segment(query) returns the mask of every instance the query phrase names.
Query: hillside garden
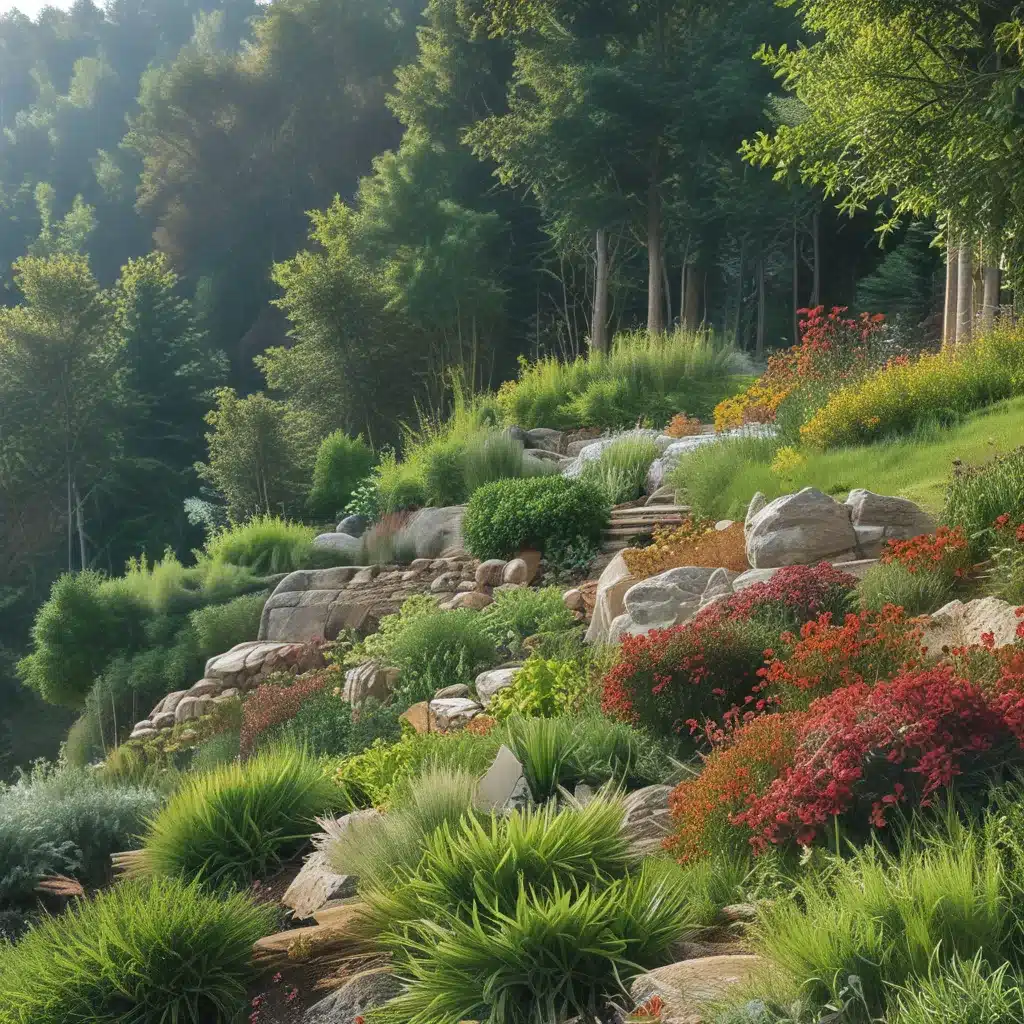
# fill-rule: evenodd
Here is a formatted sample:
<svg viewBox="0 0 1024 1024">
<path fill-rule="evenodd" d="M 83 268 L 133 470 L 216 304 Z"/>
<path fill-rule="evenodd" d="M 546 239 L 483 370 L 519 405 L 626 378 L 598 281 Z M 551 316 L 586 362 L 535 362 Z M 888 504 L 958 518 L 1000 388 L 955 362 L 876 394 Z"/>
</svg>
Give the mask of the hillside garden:
<svg viewBox="0 0 1024 1024">
<path fill-rule="evenodd" d="M 1023 397 L 1024 337 L 1011 322 L 939 354 L 899 351 L 881 319 L 805 310 L 801 345 L 773 357 L 759 376 L 708 335 L 619 340 L 616 357 L 531 365 L 499 393 L 460 400 L 451 419 L 409 434 L 401 460 L 335 435 L 322 444 L 315 487 L 346 521 L 325 531 L 264 517 L 212 533 L 192 564 L 135 562 L 118 578 L 85 573 L 62 577 L 38 615 L 22 673 L 45 698 L 80 710 L 58 764 L 39 763 L 0 794 L 0 1022 L 136 1020 L 390 1022 L 712 1021 L 1010 1021 L 1020 1016 L 1024 831 L 1018 807 L 1024 751 L 1024 455 L 1013 443 Z M 335 600 L 364 601 L 354 572 L 393 594 L 371 626 L 291 639 L 288 657 L 250 677 L 217 680 L 218 658 L 265 635 L 267 595 L 335 580 Z M 416 516 L 459 509 L 458 544 L 424 556 Z M 624 546 L 606 543 L 612 514 L 665 509 L 665 522 Z"/>
</svg>

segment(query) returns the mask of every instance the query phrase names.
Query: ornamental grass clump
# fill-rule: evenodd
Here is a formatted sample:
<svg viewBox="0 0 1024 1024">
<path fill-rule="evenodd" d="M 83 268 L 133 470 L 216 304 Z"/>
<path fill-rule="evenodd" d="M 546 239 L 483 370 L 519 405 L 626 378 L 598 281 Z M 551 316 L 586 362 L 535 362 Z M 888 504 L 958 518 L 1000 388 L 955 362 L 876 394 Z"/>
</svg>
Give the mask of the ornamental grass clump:
<svg viewBox="0 0 1024 1024">
<path fill-rule="evenodd" d="M 211 886 L 245 886 L 255 879 L 267 878 L 317 831 L 316 816 L 349 808 L 343 792 L 331 779 L 328 766 L 298 749 L 282 746 L 259 754 L 245 763 L 226 763 L 203 775 L 189 775 L 164 808 L 150 822 L 144 837 L 143 870 L 155 875 L 199 879 Z"/>
<path fill-rule="evenodd" d="M 625 435 L 603 449 L 597 459 L 585 463 L 580 474 L 580 480 L 597 486 L 605 495 L 613 506 L 633 501 L 642 495 L 650 466 L 659 455 L 659 450 L 653 439 L 644 434 Z"/>
<path fill-rule="evenodd" d="M 91 899 L 72 904 L 63 914 L 43 919 L 14 946 L 0 946 L 0 1020 L 7 1024 L 118 1024 L 172 1021 L 234 1024 L 247 1000 L 247 987 L 257 977 L 252 965 L 252 944 L 275 929 L 278 911 L 271 905 L 256 905 L 244 894 L 214 895 L 196 882 L 189 884 L 171 877 L 121 883 Z"/>
<path fill-rule="evenodd" d="M 1019 447 L 980 466 L 969 466 L 958 462 L 954 464 L 952 477 L 946 492 L 943 520 L 952 526 L 961 528 L 971 544 L 972 550 L 976 557 L 983 557 L 991 540 L 989 530 L 1001 516 L 1006 515 L 1013 522 L 1024 521 L 1024 447 Z"/>
</svg>

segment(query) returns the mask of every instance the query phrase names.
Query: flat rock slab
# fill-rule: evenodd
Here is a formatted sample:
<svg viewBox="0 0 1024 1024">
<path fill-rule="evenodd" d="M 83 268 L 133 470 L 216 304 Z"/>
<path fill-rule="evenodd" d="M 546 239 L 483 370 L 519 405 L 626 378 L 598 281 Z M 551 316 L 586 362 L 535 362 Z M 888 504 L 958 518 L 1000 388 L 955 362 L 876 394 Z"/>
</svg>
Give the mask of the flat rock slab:
<svg viewBox="0 0 1024 1024">
<path fill-rule="evenodd" d="M 332 900 L 346 898 L 355 895 L 357 881 L 354 876 L 337 874 L 329 866 L 326 855 L 322 850 L 317 850 L 306 858 L 301 870 L 282 897 L 282 903 L 292 910 L 292 915 L 295 920 L 311 919 L 314 914 Z"/>
<path fill-rule="evenodd" d="M 663 1024 L 705 1024 L 704 1007 L 723 998 L 732 986 L 750 981 L 763 969 L 764 962 L 760 956 L 735 954 L 683 961 L 660 968 L 635 978 L 630 989 L 631 998 L 638 1006 L 657 994 L 664 1003 Z"/>
<path fill-rule="evenodd" d="M 309 1008 L 302 1018 L 303 1024 L 351 1024 L 368 1011 L 384 1005 L 403 991 L 403 984 L 385 967 L 357 974 L 340 988 Z"/>
</svg>

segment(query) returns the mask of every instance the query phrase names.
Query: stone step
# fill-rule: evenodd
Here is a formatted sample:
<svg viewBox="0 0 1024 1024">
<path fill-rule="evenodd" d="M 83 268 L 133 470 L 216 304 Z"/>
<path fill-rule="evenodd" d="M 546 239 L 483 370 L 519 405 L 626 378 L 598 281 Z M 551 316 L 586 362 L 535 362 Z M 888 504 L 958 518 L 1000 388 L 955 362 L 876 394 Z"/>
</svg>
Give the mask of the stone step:
<svg viewBox="0 0 1024 1024">
<path fill-rule="evenodd" d="M 611 515 L 612 521 L 623 518 L 628 518 L 640 516 L 647 517 L 658 517 L 664 515 L 686 515 L 690 513 L 690 507 L 671 504 L 650 506 L 640 506 L 632 508 L 618 509 L 613 509 Z"/>
<path fill-rule="evenodd" d="M 669 521 L 652 524 L 631 524 L 609 528 L 603 532 L 603 537 L 607 539 L 626 538 L 636 535 L 651 535 L 655 526 L 677 526 L 681 525 L 681 521 L 673 522 Z"/>
</svg>

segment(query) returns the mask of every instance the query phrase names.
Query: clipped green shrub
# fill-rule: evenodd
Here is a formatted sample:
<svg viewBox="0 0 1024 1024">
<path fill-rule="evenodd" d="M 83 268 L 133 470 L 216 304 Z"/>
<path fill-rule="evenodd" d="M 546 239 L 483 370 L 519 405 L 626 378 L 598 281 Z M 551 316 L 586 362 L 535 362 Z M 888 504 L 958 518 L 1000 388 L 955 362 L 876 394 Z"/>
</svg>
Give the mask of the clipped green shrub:
<svg viewBox="0 0 1024 1024">
<path fill-rule="evenodd" d="M 268 592 L 238 596 L 223 604 L 211 605 L 190 613 L 189 619 L 201 656 L 208 657 L 227 651 L 238 644 L 251 640 L 258 635 L 261 616 Z"/>
<path fill-rule="evenodd" d="M 560 588 L 550 587 L 535 589 L 525 587 L 519 589 L 495 592 L 494 601 L 482 613 L 486 629 L 496 643 L 516 655 L 521 649 L 523 640 L 530 637 L 572 629 L 577 624 L 572 614 L 565 606 Z"/>
<path fill-rule="evenodd" d="M 152 819 L 144 837 L 145 869 L 154 874 L 198 878 L 211 885 L 246 885 L 254 879 L 267 877 L 317 830 L 316 816 L 345 806 L 344 794 L 332 782 L 325 765 L 299 749 L 282 747 L 264 752 L 244 763 L 224 764 L 203 775 L 189 775 L 161 812 Z"/>
<path fill-rule="evenodd" d="M 381 513 L 390 513 L 417 508 L 427 504 L 427 493 L 423 466 L 418 462 L 398 462 L 394 452 L 384 452 L 375 470 L 378 506 Z"/>
<path fill-rule="evenodd" d="M 1013 523 L 1024 521 L 1024 447 L 1020 447 L 979 466 L 956 464 L 946 493 L 943 521 L 951 526 L 960 526 L 970 541 L 974 554 L 982 554 L 992 538 L 989 532 L 1000 515 L 1008 514 Z"/>
<path fill-rule="evenodd" d="M 107 785 L 95 772 L 63 766 L 38 764 L 12 787 L 0 788 L 0 908 L 34 902 L 33 890 L 43 875 L 62 874 L 76 878 L 91 889 L 109 881 L 111 853 L 133 848 L 147 818 L 158 809 L 162 798 L 150 787 Z"/>
<path fill-rule="evenodd" d="M 580 538 L 597 546 L 610 516 L 610 503 L 602 491 L 593 485 L 556 476 L 498 481 L 481 487 L 471 497 L 463 521 L 463 535 L 471 553 L 481 559 L 510 558 L 522 549 L 536 548 L 549 556 Z"/>
<path fill-rule="evenodd" d="M 632 501 L 643 495 L 647 476 L 651 465 L 658 456 L 659 450 L 653 439 L 645 435 L 625 436 L 601 450 L 599 458 L 585 464 L 579 478 L 601 489 L 613 506 Z"/>
<path fill-rule="evenodd" d="M 326 518 L 337 518 L 345 509 L 358 487 L 369 474 L 375 463 L 374 454 L 361 436 L 353 438 L 341 431 L 337 431 L 324 438 L 319 447 L 313 472 L 313 484 L 309 499 L 310 512 L 315 516 Z"/>
<path fill-rule="evenodd" d="M 390 643 L 391 663 L 400 669 L 399 699 L 409 704 L 428 698 L 438 689 L 461 683 L 471 684 L 480 671 L 495 664 L 498 660 L 496 645 L 479 613 L 469 610 L 452 610 L 417 616 L 407 622 Z"/>
<path fill-rule="evenodd" d="M 434 442 L 421 453 L 423 472 L 425 504 L 436 507 L 445 507 L 463 504 L 468 496 L 466 477 L 467 448 L 463 438 L 452 436 Z"/>
<path fill-rule="evenodd" d="M 95 1024 L 171 1021 L 229 1024 L 238 1020 L 239 1008 L 246 1004 L 247 987 L 256 976 L 252 966 L 252 944 L 275 928 L 277 912 L 273 906 L 254 904 L 245 894 L 213 895 L 199 886 L 174 879 L 155 879 L 119 884 L 95 898 L 72 905 L 64 914 L 44 919 L 14 946 L 0 947 L 0 1020 L 7 1024 L 69 1024 L 80 1021 Z"/>
<path fill-rule="evenodd" d="M 204 550 L 207 557 L 215 563 L 225 563 L 250 569 L 254 573 L 267 575 L 288 572 L 309 566 L 314 560 L 312 544 L 317 532 L 314 528 L 269 515 L 255 517 L 240 525 L 234 525 L 212 536 L 207 542 Z"/>
</svg>

